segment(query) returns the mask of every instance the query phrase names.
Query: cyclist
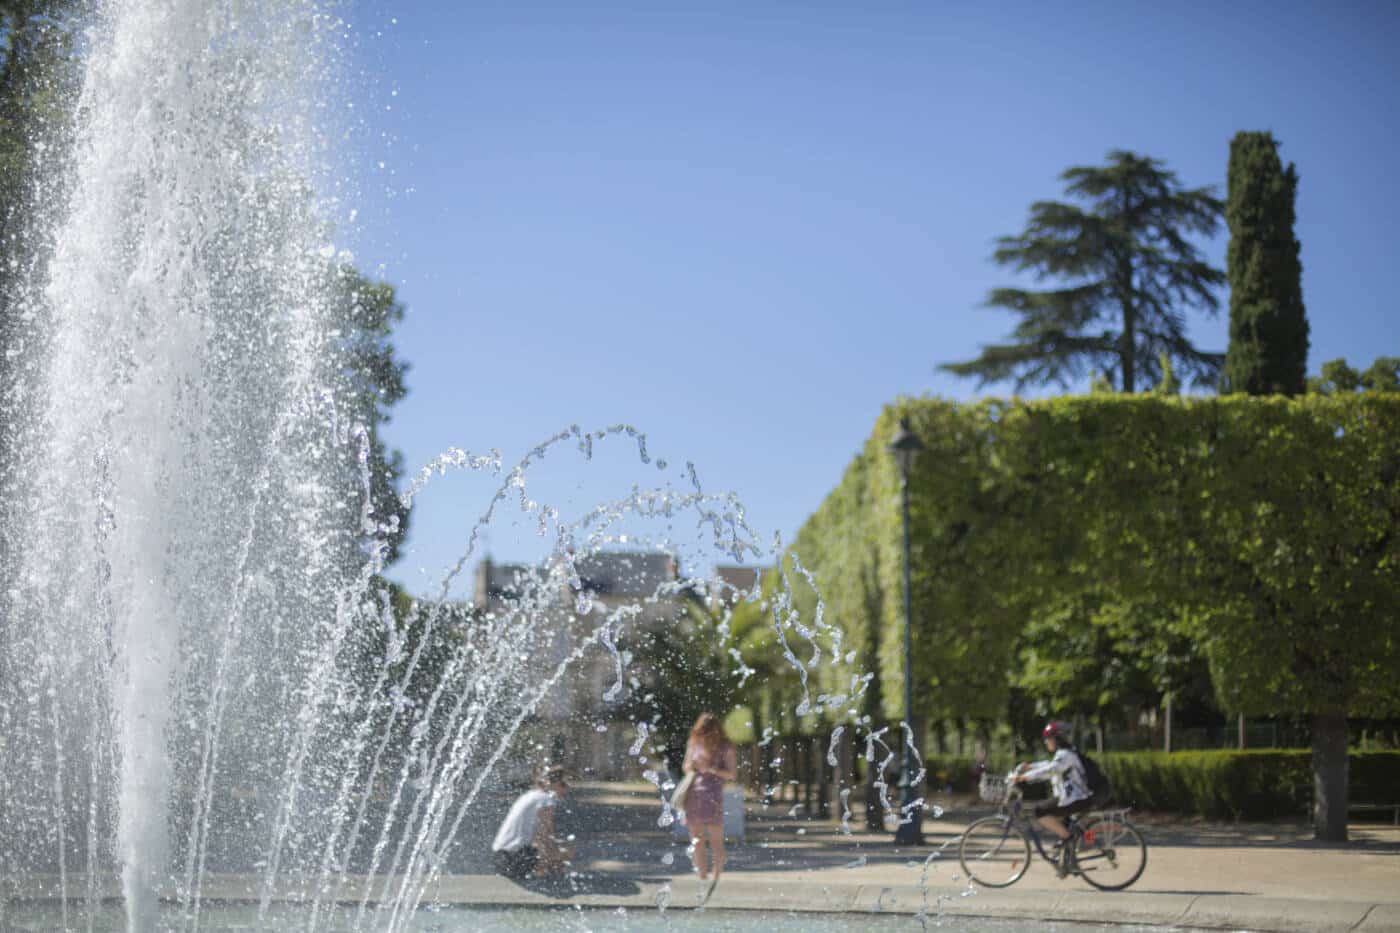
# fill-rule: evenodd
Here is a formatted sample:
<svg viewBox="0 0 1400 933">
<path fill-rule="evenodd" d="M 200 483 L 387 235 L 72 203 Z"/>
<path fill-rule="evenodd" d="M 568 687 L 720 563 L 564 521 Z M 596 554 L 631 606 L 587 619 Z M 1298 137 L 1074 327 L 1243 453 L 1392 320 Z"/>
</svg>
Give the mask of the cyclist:
<svg viewBox="0 0 1400 933">
<path fill-rule="evenodd" d="M 1070 741 L 1071 727 L 1064 722 L 1050 721 L 1043 729 L 1041 734 L 1047 749 L 1054 757 L 1034 764 L 1021 762 L 1013 780 L 1018 783 L 1047 780 L 1051 782 L 1054 799 L 1037 804 L 1034 811 L 1039 823 L 1057 836 L 1057 873 L 1061 878 L 1067 874 L 1072 856 L 1066 857 L 1062 854 L 1070 850 L 1065 844 L 1071 837 L 1065 822 L 1066 818 L 1091 809 L 1093 800 L 1082 761 Z"/>
</svg>

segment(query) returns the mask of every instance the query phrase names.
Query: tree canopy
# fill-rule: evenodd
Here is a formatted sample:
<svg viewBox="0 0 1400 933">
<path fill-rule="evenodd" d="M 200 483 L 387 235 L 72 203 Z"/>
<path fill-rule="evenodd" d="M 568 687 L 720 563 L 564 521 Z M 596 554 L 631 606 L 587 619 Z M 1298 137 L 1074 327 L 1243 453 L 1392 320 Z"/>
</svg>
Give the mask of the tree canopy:
<svg viewBox="0 0 1400 933">
<path fill-rule="evenodd" d="M 817 575 L 833 618 L 857 645 L 874 635 L 884 715 L 902 717 L 901 543 L 895 468 L 883 446 L 904 416 L 927 445 L 910 477 L 916 713 L 933 717 L 1004 718 L 1012 688 L 1037 692 L 1048 708 L 1090 715 L 1129 703 L 1144 691 L 1190 690 L 1207 663 L 1215 695 L 1228 712 L 1306 715 L 1318 740 L 1349 715 L 1388 715 L 1400 709 L 1400 688 L 1392 674 L 1400 664 L 1400 536 L 1400 395 L 1364 392 L 1284 397 L 1181 398 L 1155 395 L 1070 397 L 1034 402 L 990 400 L 966 406 L 937 400 L 902 400 L 887 409 L 845 477 L 799 534 L 794 548 Z M 1332 775 L 1318 791 L 1323 834 L 1344 834 L 1345 790 Z M 1333 746 L 1320 757 L 1336 764 Z"/>
<path fill-rule="evenodd" d="M 1215 383 L 1224 356 L 1196 348 L 1186 335 L 1185 309 L 1198 308 L 1213 314 L 1220 308 L 1216 290 L 1225 280 L 1223 273 L 1210 265 L 1189 238 L 1216 234 L 1223 206 L 1209 187 L 1185 188 L 1160 160 L 1125 151 L 1112 151 L 1103 166 L 1074 166 L 1061 174 L 1067 194 L 1083 205 L 1048 200 L 1031 205 L 1028 225 L 1020 234 L 1000 238 L 993 259 L 1000 265 L 1062 283 L 1059 287 L 1041 290 L 1008 287 L 992 290 L 986 305 L 1015 312 L 1020 319 L 1007 343 L 985 346 L 976 360 L 941 365 L 953 374 L 977 378 L 980 384 L 1013 381 L 1018 392 L 1029 386 L 1070 383 L 1095 371 L 1112 374 L 1121 391 L 1130 392 L 1161 381 L 1160 358 L 1170 359 L 1179 376 L 1199 385 Z"/>
<path fill-rule="evenodd" d="M 1309 393 L 1322 394 L 1345 393 L 1364 391 L 1393 393 L 1400 392 L 1400 357 L 1381 356 L 1377 358 L 1365 371 L 1358 371 L 1350 366 L 1343 357 L 1322 364 L 1319 375 L 1306 380 Z"/>
</svg>

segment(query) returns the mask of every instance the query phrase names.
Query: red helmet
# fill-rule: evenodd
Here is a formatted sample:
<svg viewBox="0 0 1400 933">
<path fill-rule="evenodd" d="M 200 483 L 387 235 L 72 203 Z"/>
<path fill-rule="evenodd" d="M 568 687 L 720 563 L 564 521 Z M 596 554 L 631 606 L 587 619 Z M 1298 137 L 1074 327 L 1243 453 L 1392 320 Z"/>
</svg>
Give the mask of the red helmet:
<svg viewBox="0 0 1400 933">
<path fill-rule="evenodd" d="M 1046 724 L 1042 730 L 1042 738 L 1068 738 L 1073 728 L 1069 724 L 1062 721 L 1051 721 Z"/>
</svg>

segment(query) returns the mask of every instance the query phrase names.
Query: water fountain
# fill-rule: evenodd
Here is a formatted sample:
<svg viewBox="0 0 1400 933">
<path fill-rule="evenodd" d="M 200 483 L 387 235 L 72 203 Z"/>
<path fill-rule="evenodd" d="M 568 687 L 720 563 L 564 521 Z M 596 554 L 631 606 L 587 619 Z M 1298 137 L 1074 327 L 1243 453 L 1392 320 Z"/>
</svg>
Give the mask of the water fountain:
<svg viewBox="0 0 1400 933">
<path fill-rule="evenodd" d="M 340 22 L 313 0 L 111 0 L 99 4 L 88 33 L 77 123 L 41 216 L 49 249 L 22 283 L 9 338 L 0 602 L 0 868 L 10 897 L 53 901 L 61 927 L 94 929 L 105 903 L 121 899 L 127 930 L 199 929 L 211 896 L 256 902 L 259 924 L 305 929 L 406 930 L 522 723 L 589 653 L 611 652 L 617 674 L 607 699 L 624 690 L 627 659 L 615 645 L 632 612 L 592 606 L 578 576 L 579 561 L 615 544 L 625 523 L 691 518 L 712 551 L 745 561 L 776 556 L 746 525 L 737 499 L 705 493 L 696 475 L 652 462 L 635 428 L 567 429 L 509 466 L 497 455 L 448 451 L 403 493 L 409 501 L 431 480 L 459 470 L 499 477 L 481 515 L 464 524 L 463 556 L 435 600 L 398 606 L 379 580 L 387 530 L 370 505 L 365 423 L 347 383 L 337 305 L 345 286 L 329 217 L 335 216 L 331 114 Z M 506 610 L 481 618 L 445 600 L 453 580 L 479 552 L 480 533 L 506 509 L 530 516 L 552 547 Z M 528 470 L 548 453 L 636 443 L 638 463 L 667 477 L 571 516 L 527 496 Z M 839 660 L 839 635 L 792 612 L 789 585 L 771 605 L 786 655 L 802 674 L 804 712 L 818 702 L 806 688 L 807 672 Z M 569 617 L 562 652 L 557 627 L 539 621 Z M 300 905 L 290 920 L 280 910 L 287 898 Z M 664 534 L 643 543 L 673 548 Z"/>
</svg>

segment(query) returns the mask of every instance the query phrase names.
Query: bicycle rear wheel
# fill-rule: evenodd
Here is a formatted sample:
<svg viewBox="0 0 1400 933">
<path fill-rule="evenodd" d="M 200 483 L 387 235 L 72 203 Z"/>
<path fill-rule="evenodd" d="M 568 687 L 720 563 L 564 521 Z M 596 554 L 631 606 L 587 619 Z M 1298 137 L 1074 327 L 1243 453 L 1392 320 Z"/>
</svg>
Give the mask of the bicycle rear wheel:
<svg viewBox="0 0 1400 933">
<path fill-rule="evenodd" d="M 961 837 L 959 844 L 959 862 L 970 879 L 986 887 L 1005 887 L 1019 880 L 1027 869 L 1031 855 L 1030 841 L 1022 830 L 1004 816 L 985 817 L 971 824 Z"/>
<path fill-rule="evenodd" d="M 1077 845 L 1076 866 L 1079 873 L 1089 885 L 1104 890 L 1121 890 L 1134 883 L 1144 873 L 1147 857 L 1146 843 L 1138 830 L 1121 817 L 1111 816 L 1094 817 L 1083 824 L 1082 835 Z"/>
</svg>

